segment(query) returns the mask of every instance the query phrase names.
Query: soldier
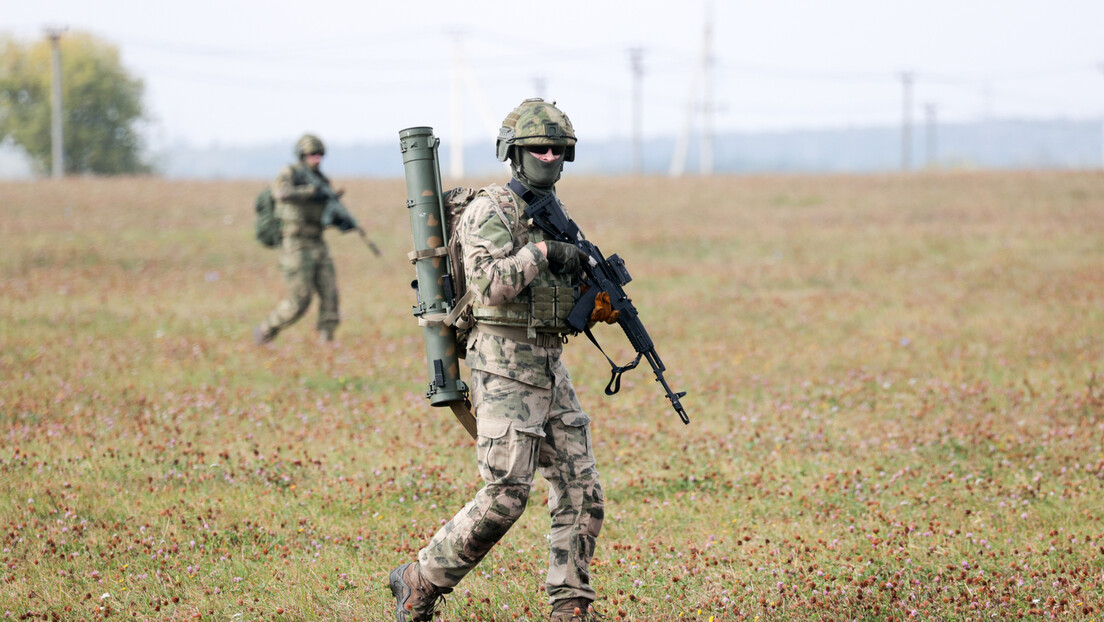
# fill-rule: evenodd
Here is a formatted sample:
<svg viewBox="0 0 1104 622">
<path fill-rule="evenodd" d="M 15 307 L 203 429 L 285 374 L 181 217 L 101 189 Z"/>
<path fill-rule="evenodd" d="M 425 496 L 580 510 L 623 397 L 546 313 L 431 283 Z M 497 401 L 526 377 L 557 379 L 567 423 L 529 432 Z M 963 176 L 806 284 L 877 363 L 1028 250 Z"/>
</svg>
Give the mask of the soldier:
<svg viewBox="0 0 1104 622">
<path fill-rule="evenodd" d="M 355 220 L 339 202 L 344 190 L 333 190 L 327 177 L 320 172 L 320 164 L 325 152 L 323 142 L 314 135 L 306 134 L 299 139 L 295 148 L 299 163 L 282 168 L 271 189 L 276 203 L 275 214 L 280 221 L 283 239 L 280 263 L 287 286 L 287 295 L 253 332 L 254 341 L 259 345 L 272 341 L 277 334 L 301 318 L 309 307 L 313 294 L 317 293 L 320 303 L 317 327 L 321 343 L 333 342 L 336 327 L 340 321 L 335 268 L 322 234 L 326 226 L 335 226 L 343 232 L 362 231 Z"/>
<path fill-rule="evenodd" d="M 565 320 L 578 292 L 577 275 L 585 255 L 572 244 L 547 239 L 538 228 L 529 228 L 521 214 L 528 203 L 511 188 L 493 185 L 483 189 L 462 215 L 457 230 L 462 246 L 468 287 L 477 297 L 471 312 L 475 320 L 465 358 L 471 371 L 471 396 L 478 427 L 477 453 L 479 472 L 486 485 L 419 551 L 418 560 L 393 569 L 388 580 L 396 601 L 396 622 L 431 620 L 442 598 L 476 566 L 524 512 L 536 469 L 549 481 L 550 549 L 546 586 L 554 622 L 581 622 L 595 619 L 591 604 L 597 595 L 590 585 L 589 567 L 604 517 L 604 498 L 592 449 L 589 416 L 582 410 L 561 357 L 565 334 L 570 330 Z M 528 98 L 505 119 L 497 141 L 497 159 L 509 162 L 521 195 L 554 193 L 565 161 L 573 161 L 576 139 L 570 120 L 552 103 Z M 616 322 L 616 313 L 605 307 L 591 315 L 592 321 Z M 558 299 L 558 304 L 538 303 Z"/>
</svg>

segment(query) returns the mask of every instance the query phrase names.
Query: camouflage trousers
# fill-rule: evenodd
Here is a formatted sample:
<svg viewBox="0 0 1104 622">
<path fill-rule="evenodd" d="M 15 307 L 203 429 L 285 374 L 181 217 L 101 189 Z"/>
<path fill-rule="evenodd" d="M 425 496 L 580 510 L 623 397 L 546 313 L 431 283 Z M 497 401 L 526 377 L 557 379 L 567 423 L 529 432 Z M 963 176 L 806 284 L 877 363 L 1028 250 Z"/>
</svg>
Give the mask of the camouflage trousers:
<svg viewBox="0 0 1104 622">
<path fill-rule="evenodd" d="M 259 327 L 270 338 L 300 319 L 309 308 L 313 295 L 317 293 L 320 303 L 317 327 L 319 331 L 332 332 L 340 322 L 338 293 L 335 268 L 325 243 L 320 239 L 284 238 L 280 266 L 285 278 L 287 293 Z"/>
<path fill-rule="evenodd" d="M 551 517 L 550 550 L 546 587 L 550 602 L 578 596 L 593 600 L 597 595 L 590 585 L 589 567 L 604 517 L 604 497 L 599 481 L 589 430 L 589 419 L 582 410 L 563 364 L 557 361 L 552 388 L 543 389 L 484 371 L 473 370 L 471 380 L 472 398 L 478 425 L 477 457 L 480 474 L 486 485 L 433 538 L 418 554 L 423 575 L 438 587 L 453 587 L 473 569 L 521 516 L 526 506 L 537 468 L 550 485 L 548 504 Z"/>
</svg>

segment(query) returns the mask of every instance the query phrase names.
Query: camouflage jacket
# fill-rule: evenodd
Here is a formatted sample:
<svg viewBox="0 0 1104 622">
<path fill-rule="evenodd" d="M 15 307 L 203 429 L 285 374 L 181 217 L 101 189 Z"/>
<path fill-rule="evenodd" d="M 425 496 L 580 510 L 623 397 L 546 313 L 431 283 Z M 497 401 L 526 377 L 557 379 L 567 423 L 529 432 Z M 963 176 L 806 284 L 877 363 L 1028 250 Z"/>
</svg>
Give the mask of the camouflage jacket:
<svg viewBox="0 0 1104 622">
<path fill-rule="evenodd" d="M 530 286 L 536 282 L 551 283 L 563 279 L 551 273 L 547 259 L 534 244 L 544 238 L 539 230 L 528 228 L 520 219 L 526 204 L 508 189 L 500 186 L 490 186 L 483 189 L 462 214 L 457 231 L 463 253 L 467 286 L 476 298 L 475 306 L 494 307 L 507 306 L 528 298 Z M 563 346 L 542 347 L 481 332 L 477 329 L 469 339 L 466 360 L 469 367 L 515 379 L 544 389 L 551 386 L 555 369 Z M 481 321 L 477 316 L 477 327 Z"/>
<path fill-rule="evenodd" d="M 276 202 L 275 214 L 281 221 L 282 230 L 284 238 L 297 238 L 320 239 L 324 228 L 323 215 L 326 209 L 327 200 L 318 198 L 318 186 L 309 178 L 309 174 L 300 163 L 282 168 L 272 186 L 273 197 Z M 329 190 L 329 180 L 319 172 L 313 175 Z"/>
</svg>

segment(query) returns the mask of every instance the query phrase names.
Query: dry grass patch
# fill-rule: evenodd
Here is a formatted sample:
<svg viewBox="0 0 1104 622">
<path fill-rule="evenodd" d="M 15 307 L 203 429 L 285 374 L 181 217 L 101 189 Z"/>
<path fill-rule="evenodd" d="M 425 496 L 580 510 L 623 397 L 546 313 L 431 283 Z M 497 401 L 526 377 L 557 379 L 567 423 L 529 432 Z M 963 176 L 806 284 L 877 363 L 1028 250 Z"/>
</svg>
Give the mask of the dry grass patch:
<svg viewBox="0 0 1104 622">
<path fill-rule="evenodd" d="M 584 339 L 575 341 L 566 355 L 582 400 L 594 420 L 595 447 L 610 505 L 593 572 L 601 609 L 613 620 L 1104 619 L 1104 530 L 1100 506 L 1104 485 L 1104 177 L 1096 173 L 954 173 L 906 176 L 566 179 L 560 192 L 592 241 L 625 257 L 635 280 L 628 286 L 692 417 L 682 426 L 646 370 L 632 372 L 617 397 L 605 397 L 606 363 Z M 336 349 L 316 348 L 311 314 L 268 348 L 253 347 L 248 332 L 282 293 L 274 254 L 253 243 L 251 202 L 258 183 L 77 179 L 0 185 L 0 536 L 0 615 L 14 619 L 380 620 L 393 605 L 384 581 L 479 487 L 470 440 L 446 414 L 425 404 L 423 346 L 411 315 L 409 232 L 402 180 L 344 180 L 349 204 L 385 253 L 376 260 L 356 237 L 328 234 L 338 267 L 344 319 Z M 449 600 L 444 619 L 542 619 L 546 485 L 539 481 L 528 514 Z M 617 360 L 629 354 L 616 328 L 598 334 Z"/>
</svg>

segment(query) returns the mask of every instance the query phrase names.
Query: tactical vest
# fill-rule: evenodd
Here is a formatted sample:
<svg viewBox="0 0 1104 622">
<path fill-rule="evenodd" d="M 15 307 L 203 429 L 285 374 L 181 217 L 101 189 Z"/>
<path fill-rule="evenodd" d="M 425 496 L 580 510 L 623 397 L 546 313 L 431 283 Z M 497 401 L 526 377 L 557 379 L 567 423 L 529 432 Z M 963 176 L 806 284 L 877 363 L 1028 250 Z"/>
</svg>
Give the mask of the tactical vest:
<svg viewBox="0 0 1104 622">
<path fill-rule="evenodd" d="M 284 237 L 315 239 L 321 238 L 324 227 L 322 223 L 322 216 L 326 207 L 325 203 L 311 199 L 303 200 L 294 200 L 287 199 L 277 202 L 276 215 L 281 220 Z M 301 186 L 309 183 L 302 164 L 291 165 L 293 186 Z M 329 181 L 323 175 L 317 174 L 320 180 Z"/>
<path fill-rule="evenodd" d="M 570 275 L 557 275 L 548 270 L 541 270 L 535 279 L 512 300 L 499 305 L 487 306 L 475 301 L 472 308 L 472 315 L 478 323 L 526 328 L 528 336 L 534 336 L 538 333 L 560 333 L 572 332 L 566 321 L 578 297 L 578 286 L 573 283 Z M 481 190 L 494 202 L 496 213 L 510 232 L 515 248 L 545 240 L 544 232 L 523 221 L 523 212 L 511 192 L 505 187 L 493 185 Z"/>
</svg>

